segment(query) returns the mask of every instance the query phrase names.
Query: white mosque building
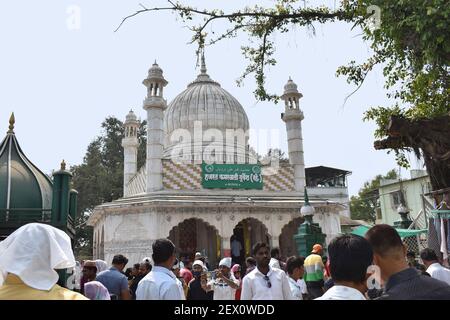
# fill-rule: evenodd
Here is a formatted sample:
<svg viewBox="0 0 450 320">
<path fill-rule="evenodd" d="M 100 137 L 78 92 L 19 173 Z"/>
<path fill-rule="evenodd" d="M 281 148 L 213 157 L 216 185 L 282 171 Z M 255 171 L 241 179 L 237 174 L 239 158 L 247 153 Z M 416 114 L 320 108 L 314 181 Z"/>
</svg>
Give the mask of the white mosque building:
<svg viewBox="0 0 450 320">
<path fill-rule="evenodd" d="M 285 110 L 280 121 L 286 122 L 289 162 L 262 164 L 254 159 L 249 151 L 248 138 L 249 122 L 245 111 L 238 100 L 208 76 L 203 56 L 200 73 L 195 80 L 168 105 L 162 92 L 167 83 L 162 70 L 155 61 L 143 83 L 147 88 L 147 95 L 142 106 L 147 114 L 147 149 L 146 164 L 141 168 L 137 168 L 137 158 L 139 121 L 132 111 L 127 115 L 125 123 L 125 137 L 122 143 L 124 150 L 124 198 L 96 206 L 87 223 L 94 228 L 94 258 L 101 258 L 110 262 L 115 254 L 123 254 L 129 258 L 131 264 L 151 255 L 151 245 L 157 238 L 169 238 L 174 242 L 180 255 L 193 256 L 195 252 L 200 251 L 207 256 L 212 266 L 222 257 L 231 255 L 231 242 L 235 240 L 241 243 L 240 257 L 249 256 L 253 244 L 259 241 L 266 241 L 273 247 L 279 247 L 283 256 L 298 254 L 293 237 L 303 220 L 301 213 L 305 185 L 315 212 L 313 220 L 319 224 L 328 242 L 341 231 L 341 220 L 348 216 L 348 194 L 346 178 L 348 171 L 326 167 L 305 168 L 303 152 L 302 128 L 303 114 L 299 106 L 299 100 L 302 96 L 291 78 L 284 87 Z"/>
</svg>

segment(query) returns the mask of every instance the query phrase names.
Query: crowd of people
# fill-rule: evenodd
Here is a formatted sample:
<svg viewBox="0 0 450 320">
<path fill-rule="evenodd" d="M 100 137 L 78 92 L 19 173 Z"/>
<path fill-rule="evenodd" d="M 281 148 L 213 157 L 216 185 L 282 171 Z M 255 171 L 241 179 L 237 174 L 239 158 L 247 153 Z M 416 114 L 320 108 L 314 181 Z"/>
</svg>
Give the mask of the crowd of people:
<svg viewBox="0 0 450 320">
<path fill-rule="evenodd" d="M 69 237 L 62 231 L 44 224 L 32 223 L 20 228 L 0 243 L 0 299 L 79 299 L 102 300 L 311 300 L 365 300 L 369 299 L 392 300 L 430 299 L 435 300 L 450 299 L 450 270 L 442 264 L 437 253 L 430 249 L 420 251 L 421 264 L 416 260 L 415 252 L 408 252 L 396 230 L 389 225 L 375 225 L 362 237 L 351 234 L 340 235 L 330 241 L 326 253 L 321 244 L 315 244 L 307 257 L 293 256 L 282 260 L 278 248 L 270 248 L 267 243 L 256 243 L 252 249 L 252 255 L 236 263 L 232 257 L 223 257 L 215 268 L 210 266 L 206 257 L 198 251 L 192 260 L 185 257 L 177 257 L 175 245 L 168 239 L 157 239 L 152 246 L 152 257 L 134 264 L 132 268 L 125 269 L 129 261 L 125 256 L 118 254 L 112 259 L 110 268 L 103 260 L 89 260 L 81 262 L 82 272 L 78 293 L 57 284 L 60 275 L 55 271 L 74 267 L 76 263 L 73 254 Z"/>
</svg>

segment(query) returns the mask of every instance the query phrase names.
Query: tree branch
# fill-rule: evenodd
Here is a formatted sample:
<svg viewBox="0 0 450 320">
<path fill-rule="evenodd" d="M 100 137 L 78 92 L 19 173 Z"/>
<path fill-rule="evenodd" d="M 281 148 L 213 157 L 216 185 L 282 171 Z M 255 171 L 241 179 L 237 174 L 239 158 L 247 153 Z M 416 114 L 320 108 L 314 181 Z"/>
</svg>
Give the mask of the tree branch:
<svg viewBox="0 0 450 320">
<path fill-rule="evenodd" d="M 141 4 L 140 5 L 143 9 L 136 11 L 136 12 L 125 17 L 120 24 L 115 30 L 116 33 L 124 23 L 129 19 L 135 16 L 146 12 L 159 11 L 177 11 L 186 14 L 196 14 L 207 17 L 203 25 L 197 29 L 197 32 L 202 32 L 206 26 L 214 20 L 219 19 L 233 19 L 247 17 L 261 17 L 281 19 L 285 20 L 288 19 L 298 19 L 300 18 L 305 20 L 326 19 L 333 19 L 338 18 L 338 19 L 350 21 L 354 15 L 342 10 L 338 10 L 333 12 L 327 12 L 320 10 L 304 9 L 300 9 L 291 13 L 282 13 L 284 14 L 271 13 L 263 11 L 247 11 L 243 12 L 239 11 L 226 14 L 219 14 L 214 11 L 199 10 L 194 8 L 186 7 L 168 0 L 170 7 L 159 7 L 147 8 Z"/>
</svg>

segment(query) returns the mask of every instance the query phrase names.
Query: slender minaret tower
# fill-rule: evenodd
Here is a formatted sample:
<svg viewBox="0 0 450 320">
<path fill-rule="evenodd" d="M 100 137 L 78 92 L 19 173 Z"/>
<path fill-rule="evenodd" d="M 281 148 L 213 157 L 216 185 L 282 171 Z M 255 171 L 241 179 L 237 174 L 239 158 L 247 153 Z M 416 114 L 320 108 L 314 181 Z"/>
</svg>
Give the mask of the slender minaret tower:
<svg viewBox="0 0 450 320">
<path fill-rule="evenodd" d="M 146 161 L 147 183 L 147 192 L 151 192 L 163 189 L 162 165 L 164 133 L 163 124 L 163 113 L 167 106 L 166 100 L 163 97 L 163 89 L 168 83 L 163 76 L 163 71 L 155 61 L 155 62 L 149 70 L 147 78 L 143 80 L 143 84 L 147 87 L 147 96 L 143 103 L 143 107 L 147 112 L 147 150 Z"/>
<path fill-rule="evenodd" d="M 285 111 L 281 116 L 286 125 L 288 145 L 289 160 L 294 169 L 294 173 L 295 191 L 303 191 L 306 184 L 305 177 L 305 168 L 301 122 L 304 118 L 303 113 L 299 107 L 299 100 L 302 96 L 302 94 L 298 92 L 296 83 L 295 84 L 290 77 L 284 88 L 284 93 L 281 97 L 285 102 Z"/>
<path fill-rule="evenodd" d="M 124 149 L 124 183 L 123 188 L 124 192 L 124 196 L 128 196 L 128 190 L 127 186 L 130 181 L 137 171 L 137 158 L 138 148 L 139 144 L 137 134 L 139 127 L 139 122 L 136 116 L 131 109 L 126 118 L 124 125 L 124 131 L 125 129 L 124 137 L 122 140 L 122 146 Z"/>
</svg>

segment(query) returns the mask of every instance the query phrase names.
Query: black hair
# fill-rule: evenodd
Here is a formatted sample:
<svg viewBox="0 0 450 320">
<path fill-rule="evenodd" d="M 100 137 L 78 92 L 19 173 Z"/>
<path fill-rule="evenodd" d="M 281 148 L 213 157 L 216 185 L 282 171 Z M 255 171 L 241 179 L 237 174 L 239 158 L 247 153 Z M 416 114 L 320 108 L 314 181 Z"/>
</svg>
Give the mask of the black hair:
<svg viewBox="0 0 450 320">
<path fill-rule="evenodd" d="M 140 267 L 140 263 L 136 263 L 132 266 L 136 269 L 139 269 Z"/>
<path fill-rule="evenodd" d="M 152 270 L 152 265 L 148 262 L 142 262 L 141 265 L 144 265 L 147 270 L 150 271 Z"/>
<path fill-rule="evenodd" d="M 425 248 L 427 249 L 423 249 L 420 253 L 420 256 L 423 261 L 438 261 L 438 258 L 434 250 L 433 250 L 429 248 Z"/>
<path fill-rule="evenodd" d="M 122 264 L 126 265 L 128 263 L 128 259 L 124 256 L 120 254 L 119 255 L 115 255 L 113 258 L 112 263 L 114 265 L 118 265 Z"/>
<path fill-rule="evenodd" d="M 415 258 L 416 256 L 415 252 L 411 251 L 408 251 L 406 256 L 409 257 Z"/>
<path fill-rule="evenodd" d="M 372 264 L 373 256 L 373 252 L 369 242 L 362 237 L 351 234 L 346 234 L 335 238 L 331 241 L 328 247 L 328 251 L 330 263 L 330 269 L 331 275 L 334 281 L 351 281 L 357 283 L 365 281 L 368 267 Z"/>
<path fill-rule="evenodd" d="M 259 242 L 255 244 L 252 249 L 252 254 L 255 255 L 256 255 L 256 254 L 261 248 L 265 248 L 269 249 L 269 246 L 267 244 L 262 242 Z"/>
<path fill-rule="evenodd" d="M 158 264 L 166 262 L 174 253 L 175 249 L 175 245 L 168 239 L 158 239 L 153 243 L 152 248 L 153 252 L 152 254 L 152 258 L 155 264 Z"/>
<path fill-rule="evenodd" d="M 384 256 L 393 250 L 398 250 L 403 248 L 403 243 L 397 231 L 393 227 L 386 224 L 379 224 L 381 225 L 376 225 L 367 231 L 365 237 L 369 242 L 372 247 L 373 252 L 381 256 Z"/>
<path fill-rule="evenodd" d="M 132 268 L 127 268 L 124 273 L 125 275 L 128 279 L 129 280 L 133 279 L 132 278 Z"/>
<path fill-rule="evenodd" d="M 291 256 L 293 257 L 289 257 L 286 262 L 286 269 L 288 273 L 288 274 L 292 274 L 296 268 L 301 268 L 304 264 L 305 257 L 301 257 Z"/>
<path fill-rule="evenodd" d="M 272 258 L 273 258 L 280 254 L 280 252 L 278 248 L 273 248 L 270 253 Z"/>
<path fill-rule="evenodd" d="M 256 266 L 256 260 L 252 257 L 247 257 L 246 260 L 247 263 L 251 265 Z"/>
<path fill-rule="evenodd" d="M 424 265 L 420 264 L 416 267 L 420 272 L 425 273 L 426 271 L 426 267 Z"/>
</svg>

